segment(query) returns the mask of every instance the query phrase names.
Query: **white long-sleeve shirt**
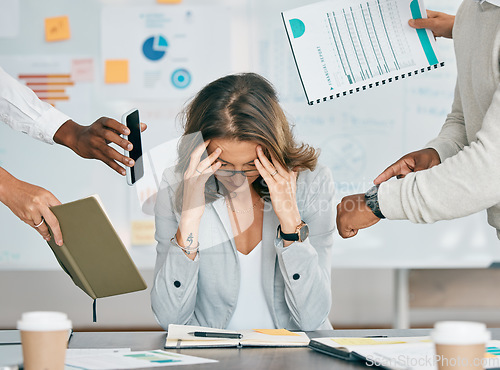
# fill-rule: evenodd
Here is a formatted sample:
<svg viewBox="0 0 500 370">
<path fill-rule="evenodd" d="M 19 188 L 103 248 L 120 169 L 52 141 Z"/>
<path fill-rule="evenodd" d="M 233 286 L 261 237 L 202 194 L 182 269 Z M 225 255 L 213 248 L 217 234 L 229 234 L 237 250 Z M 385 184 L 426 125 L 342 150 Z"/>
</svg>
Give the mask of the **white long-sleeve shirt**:
<svg viewBox="0 0 500 370">
<path fill-rule="evenodd" d="M 452 109 L 446 120 L 438 137 L 429 143 L 427 147 L 434 148 L 439 154 L 442 163 L 430 169 L 408 174 L 405 178 L 391 180 L 382 184 L 379 189 L 379 202 L 382 213 L 389 219 L 407 219 L 417 223 L 426 223 L 462 217 L 487 209 L 489 224 L 496 228 L 500 239 L 500 8 L 493 1 L 479 3 L 472 0 L 464 0 L 457 13 L 453 33 L 454 44 L 457 64 L 457 81 Z"/>
<path fill-rule="evenodd" d="M 0 67 L 0 121 L 5 123 L 15 130 L 23 132 L 34 138 L 50 144 L 54 143 L 53 139 L 54 135 L 61 125 L 71 118 L 59 111 L 49 104 L 40 100 L 33 91 L 13 78 Z"/>
</svg>

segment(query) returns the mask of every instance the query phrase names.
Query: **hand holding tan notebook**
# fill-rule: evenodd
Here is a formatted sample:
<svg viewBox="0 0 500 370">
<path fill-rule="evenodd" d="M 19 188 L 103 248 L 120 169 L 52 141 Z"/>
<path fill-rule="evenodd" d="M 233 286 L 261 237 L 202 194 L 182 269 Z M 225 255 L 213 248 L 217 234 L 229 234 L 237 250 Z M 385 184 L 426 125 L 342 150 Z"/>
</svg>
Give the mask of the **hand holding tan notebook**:
<svg viewBox="0 0 500 370">
<path fill-rule="evenodd" d="M 145 283 L 104 210 L 98 196 L 94 195 L 83 199 L 52 207 L 51 210 L 58 219 L 63 235 L 64 245 L 58 246 L 55 242 L 53 237 L 48 243 L 62 268 L 70 276 L 74 283 L 93 299 L 122 294 L 142 290 L 148 287 Z"/>
</svg>

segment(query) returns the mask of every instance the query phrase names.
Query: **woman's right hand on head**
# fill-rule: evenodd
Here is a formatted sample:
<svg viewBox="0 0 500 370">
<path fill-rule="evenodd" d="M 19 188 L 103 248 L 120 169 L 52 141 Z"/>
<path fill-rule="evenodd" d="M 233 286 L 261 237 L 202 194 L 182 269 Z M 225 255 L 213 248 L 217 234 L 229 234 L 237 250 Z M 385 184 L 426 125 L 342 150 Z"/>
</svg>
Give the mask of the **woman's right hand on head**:
<svg viewBox="0 0 500 370">
<path fill-rule="evenodd" d="M 220 167 L 221 163 L 216 161 L 222 151 L 219 147 L 204 159 L 201 158 L 211 140 L 207 140 L 196 148 L 191 155 L 190 162 L 184 176 L 184 185 L 183 198 L 182 217 L 191 220 L 198 220 L 202 217 L 205 207 L 205 184 L 209 177 L 215 173 Z"/>
</svg>

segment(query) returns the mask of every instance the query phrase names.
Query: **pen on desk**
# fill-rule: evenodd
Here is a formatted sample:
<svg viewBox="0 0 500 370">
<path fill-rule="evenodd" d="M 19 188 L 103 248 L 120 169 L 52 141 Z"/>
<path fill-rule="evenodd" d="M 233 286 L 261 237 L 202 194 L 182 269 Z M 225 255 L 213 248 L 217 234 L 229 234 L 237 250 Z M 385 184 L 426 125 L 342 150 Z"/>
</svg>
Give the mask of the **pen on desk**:
<svg viewBox="0 0 500 370">
<path fill-rule="evenodd" d="M 240 339 L 244 336 L 243 335 L 239 333 L 232 333 L 212 332 L 202 332 L 196 331 L 187 333 L 196 337 L 202 337 L 219 338 L 236 339 Z"/>
<path fill-rule="evenodd" d="M 364 336 L 364 338 L 386 338 L 389 336 L 385 335 L 367 335 L 369 336 Z"/>
</svg>

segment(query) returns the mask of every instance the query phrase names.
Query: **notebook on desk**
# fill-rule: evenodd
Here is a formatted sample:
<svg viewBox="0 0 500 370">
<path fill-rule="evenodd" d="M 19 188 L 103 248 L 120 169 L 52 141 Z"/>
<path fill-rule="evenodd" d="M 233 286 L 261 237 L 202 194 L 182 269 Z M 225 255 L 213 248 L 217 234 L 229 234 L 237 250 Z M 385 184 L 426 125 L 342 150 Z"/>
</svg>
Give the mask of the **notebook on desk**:
<svg viewBox="0 0 500 370">
<path fill-rule="evenodd" d="M 196 326 L 180 325 L 170 324 L 168 327 L 168 332 L 165 345 L 165 348 L 212 348 L 221 347 L 307 347 L 310 338 L 303 332 L 292 332 L 285 329 L 263 329 L 243 330 L 235 331 Z M 195 332 L 225 333 L 242 334 L 242 339 L 214 338 L 208 338 L 196 337 L 191 333 Z"/>
<path fill-rule="evenodd" d="M 406 344 L 417 343 L 430 343 L 430 338 L 427 336 L 421 336 L 417 337 L 337 337 L 313 338 L 309 344 L 309 348 L 322 353 L 345 360 L 352 361 L 366 360 L 363 354 L 365 349 L 374 348 L 380 348 L 377 346 L 386 345 Z"/>
<path fill-rule="evenodd" d="M 344 337 L 340 338 L 338 337 L 316 338 L 310 341 L 309 348 L 314 350 L 341 359 L 351 361 L 359 361 L 370 367 L 378 367 L 390 370 L 435 370 L 437 367 L 434 346 L 429 336 L 413 337 L 356 338 Z M 485 369 L 493 369 L 500 367 L 500 341 L 496 340 L 492 340 L 487 343 L 483 363 Z"/>
</svg>

